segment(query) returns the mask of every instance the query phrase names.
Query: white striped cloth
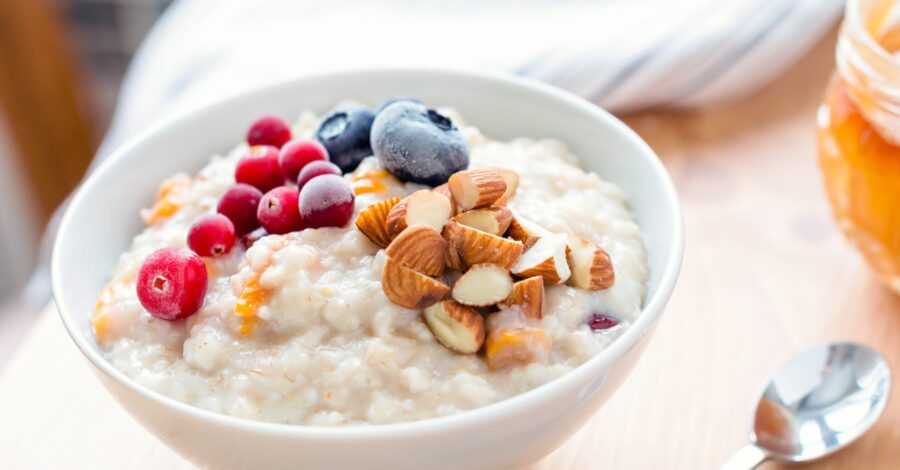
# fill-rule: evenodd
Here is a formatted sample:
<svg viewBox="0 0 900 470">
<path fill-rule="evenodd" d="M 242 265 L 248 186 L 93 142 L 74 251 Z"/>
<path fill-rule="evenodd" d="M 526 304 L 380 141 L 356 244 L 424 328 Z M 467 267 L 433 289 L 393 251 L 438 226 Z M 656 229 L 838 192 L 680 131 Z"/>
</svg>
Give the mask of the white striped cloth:
<svg viewBox="0 0 900 470">
<path fill-rule="evenodd" d="M 842 11 L 843 0 L 441 0 L 178 0 L 170 7 L 143 43 L 126 78 L 110 132 L 102 148 L 101 156 L 158 118 L 249 88 L 303 74 L 352 67 L 395 65 L 417 65 L 511 72 L 543 80 L 573 92 L 614 111 L 628 111 L 656 106 L 677 107 L 695 106 L 742 97 L 764 85 L 802 55 L 835 23 Z"/>
</svg>

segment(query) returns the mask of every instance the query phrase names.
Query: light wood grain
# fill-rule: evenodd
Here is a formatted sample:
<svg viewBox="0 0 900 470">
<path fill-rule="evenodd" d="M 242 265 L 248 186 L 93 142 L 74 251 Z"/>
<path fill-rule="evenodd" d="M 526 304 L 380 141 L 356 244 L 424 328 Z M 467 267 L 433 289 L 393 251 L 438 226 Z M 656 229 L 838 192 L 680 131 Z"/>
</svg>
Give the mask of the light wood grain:
<svg viewBox="0 0 900 470">
<path fill-rule="evenodd" d="M 701 112 L 641 114 L 627 119 L 661 155 L 676 182 L 683 201 L 687 232 L 687 249 L 682 277 L 657 333 L 635 371 L 612 400 L 572 439 L 534 468 L 539 469 L 662 469 L 713 469 L 744 443 L 752 399 L 766 374 L 793 353 L 819 342 L 842 339 L 864 342 L 884 352 L 895 372 L 900 372 L 900 299 L 881 286 L 836 230 L 823 193 L 814 150 L 815 110 L 832 66 L 833 34 L 781 79 L 746 102 Z M 139 428 L 97 383 L 49 310 L 26 338 L 0 382 L 0 468 L 106 468 L 129 469 L 188 468 L 187 464 Z M 812 468 L 900 469 L 900 402 L 894 398 L 880 423 L 856 445 Z"/>
</svg>

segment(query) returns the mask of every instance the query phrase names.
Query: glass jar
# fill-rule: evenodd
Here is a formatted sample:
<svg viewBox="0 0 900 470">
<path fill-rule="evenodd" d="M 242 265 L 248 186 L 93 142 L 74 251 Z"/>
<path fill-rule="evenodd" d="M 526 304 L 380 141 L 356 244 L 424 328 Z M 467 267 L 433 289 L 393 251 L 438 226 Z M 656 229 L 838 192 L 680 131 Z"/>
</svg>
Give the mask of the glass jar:
<svg viewBox="0 0 900 470">
<path fill-rule="evenodd" d="M 900 294 L 900 0 L 849 0 L 837 45 L 836 56 L 836 69 L 818 113 L 818 143 L 819 159 L 829 199 L 835 216 L 843 232 L 859 249 L 881 278 Z"/>
</svg>

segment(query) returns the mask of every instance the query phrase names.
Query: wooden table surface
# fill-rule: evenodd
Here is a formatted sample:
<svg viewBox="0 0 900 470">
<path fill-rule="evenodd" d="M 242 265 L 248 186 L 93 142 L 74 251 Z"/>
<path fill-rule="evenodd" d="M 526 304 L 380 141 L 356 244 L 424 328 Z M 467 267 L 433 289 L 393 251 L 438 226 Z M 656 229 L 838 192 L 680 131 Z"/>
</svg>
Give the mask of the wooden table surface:
<svg viewBox="0 0 900 470">
<path fill-rule="evenodd" d="M 686 220 L 687 250 L 679 284 L 653 340 L 631 377 L 584 429 L 534 468 L 541 469 L 660 468 L 713 469 L 744 443 L 750 417 L 750 405 L 758 386 L 771 370 L 796 351 L 827 340 L 852 340 L 870 344 L 887 356 L 895 373 L 900 373 L 900 298 L 881 286 L 835 228 L 823 192 L 814 149 L 815 111 L 832 66 L 834 33 L 775 83 L 743 103 L 686 113 L 646 113 L 626 119 L 661 155 L 680 191 Z M 0 468 L 43 468 L 190 469 L 189 465 L 145 432 L 118 407 L 93 376 L 49 307 L 23 341 L 0 380 Z M 900 468 L 900 402 L 895 378 L 895 396 L 879 424 L 858 443 L 814 468 Z"/>
</svg>

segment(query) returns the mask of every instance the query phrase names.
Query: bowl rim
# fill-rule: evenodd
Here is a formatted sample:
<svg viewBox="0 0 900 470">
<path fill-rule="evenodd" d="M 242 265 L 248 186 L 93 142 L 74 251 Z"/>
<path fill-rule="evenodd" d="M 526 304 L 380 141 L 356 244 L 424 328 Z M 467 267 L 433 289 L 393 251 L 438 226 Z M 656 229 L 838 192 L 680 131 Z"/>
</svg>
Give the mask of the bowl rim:
<svg viewBox="0 0 900 470">
<path fill-rule="evenodd" d="M 590 377 L 602 376 L 602 372 L 636 345 L 655 323 L 669 299 L 676 283 L 682 262 L 684 249 L 684 230 L 682 214 L 675 187 L 658 156 L 636 132 L 606 110 L 571 93 L 533 79 L 507 74 L 424 67 L 369 67 L 311 74 L 281 80 L 230 95 L 222 99 L 183 111 L 158 121 L 120 146 L 99 164 L 77 188 L 61 220 L 51 254 L 51 282 L 58 313 L 70 337 L 95 368 L 126 389 L 155 404 L 209 423 L 274 436 L 330 440 L 351 440 L 364 438 L 382 440 L 400 439 L 464 429 L 514 413 L 528 403 L 548 400 L 563 390 Z M 544 95 L 585 112 L 631 141 L 649 162 L 654 175 L 663 186 L 666 208 L 672 219 L 672 232 L 668 234 L 671 248 L 655 292 L 645 300 L 643 309 L 635 322 L 604 350 L 569 372 L 535 388 L 497 402 L 445 416 L 388 424 L 357 424 L 345 426 L 321 426 L 278 423 L 243 418 L 214 412 L 182 402 L 141 385 L 114 367 L 89 341 L 76 324 L 74 314 L 54 295 L 63 290 L 59 255 L 62 242 L 73 223 L 72 212 L 116 161 L 131 153 L 157 134 L 190 121 L 198 115 L 207 115 L 259 96 L 285 91 L 330 77 L 369 77 L 373 75 L 391 76 L 411 74 L 427 78 L 451 78 L 485 82 L 516 88 L 524 92 Z"/>
</svg>

